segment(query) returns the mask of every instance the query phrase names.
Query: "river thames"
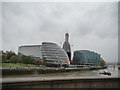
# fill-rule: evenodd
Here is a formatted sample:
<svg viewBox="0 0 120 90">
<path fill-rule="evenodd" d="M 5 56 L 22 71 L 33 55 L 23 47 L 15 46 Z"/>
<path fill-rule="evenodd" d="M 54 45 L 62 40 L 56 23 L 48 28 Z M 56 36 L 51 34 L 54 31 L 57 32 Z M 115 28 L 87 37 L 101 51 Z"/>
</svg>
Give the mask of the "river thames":
<svg viewBox="0 0 120 90">
<path fill-rule="evenodd" d="M 48 79 L 53 79 L 64 78 L 62 79 L 67 78 L 91 78 L 89 77 L 93 78 L 92 77 L 98 78 L 97 77 L 101 78 L 99 77 L 103 78 L 101 77 L 107 77 L 105 78 L 110 77 L 119 77 L 120 73 L 120 69 L 119 71 L 117 68 L 109 68 L 105 69 L 95 70 L 79 71 L 65 72 L 59 73 L 55 73 L 43 74 L 39 74 L 36 72 L 32 73 L 34 74 L 26 75 L 17 75 L 3 76 L 2 79 L 3 82 L 9 81 L 10 82 L 15 81 L 28 80 L 32 80 L 43 79 L 41 80 Z M 99 74 L 100 71 L 108 71 L 112 74 L 111 75 L 107 75 Z"/>
</svg>

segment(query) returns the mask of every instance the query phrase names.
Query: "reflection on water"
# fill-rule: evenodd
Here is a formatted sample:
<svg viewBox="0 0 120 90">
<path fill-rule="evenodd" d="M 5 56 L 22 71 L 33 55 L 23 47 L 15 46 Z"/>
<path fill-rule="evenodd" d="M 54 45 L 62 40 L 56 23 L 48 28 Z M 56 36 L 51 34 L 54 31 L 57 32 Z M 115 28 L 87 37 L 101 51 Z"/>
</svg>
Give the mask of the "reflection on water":
<svg viewBox="0 0 120 90">
<path fill-rule="evenodd" d="M 29 78 L 43 79 L 58 78 L 64 78 L 73 77 L 71 78 L 76 77 L 74 78 L 81 77 L 118 77 L 118 76 L 120 73 L 120 72 L 117 68 L 113 69 L 114 68 L 107 68 L 109 69 L 96 70 L 86 71 L 82 71 L 68 72 L 58 73 L 44 74 L 39 74 L 39 73 L 35 71 L 34 74 L 30 75 L 19 75 L 7 76 L 3 77 L 3 81 L 4 79 L 17 78 L 15 79 L 20 78 L 22 79 L 23 78 L 27 78 L 31 79 Z M 102 70 L 111 72 L 111 76 L 99 74 L 100 71 L 104 71 Z"/>
</svg>

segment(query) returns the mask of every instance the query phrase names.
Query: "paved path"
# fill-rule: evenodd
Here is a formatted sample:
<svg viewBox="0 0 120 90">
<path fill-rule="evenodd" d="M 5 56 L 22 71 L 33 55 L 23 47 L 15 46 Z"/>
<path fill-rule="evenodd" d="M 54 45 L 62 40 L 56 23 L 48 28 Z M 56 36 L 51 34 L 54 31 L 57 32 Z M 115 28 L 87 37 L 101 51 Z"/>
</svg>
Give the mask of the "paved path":
<svg viewBox="0 0 120 90">
<path fill-rule="evenodd" d="M 31 81 L 29 82 L 33 81 L 31 82 L 36 81 L 46 81 L 59 80 L 72 80 L 77 79 L 75 80 L 81 79 L 81 80 L 85 79 L 83 80 L 88 79 L 97 79 L 95 80 L 100 79 L 110 79 L 115 78 L 115 79 L 119 77 L 98 77 L 100 78 L 96 77 L 86 77 L 88 78 L 84 77 L 78 77 L 80 78 L 76 77 L 72 78 L 74 77 L 68 77 L 64 78 L 60 77 L 56 78 L 42 78 L 30 77 L 32 78 L 29 77 L 27 78 L 0 78 L 0 81 L 2 81 L 2 83 L 7 83 L 20 82 L 27 82 Z"/>
</svg>

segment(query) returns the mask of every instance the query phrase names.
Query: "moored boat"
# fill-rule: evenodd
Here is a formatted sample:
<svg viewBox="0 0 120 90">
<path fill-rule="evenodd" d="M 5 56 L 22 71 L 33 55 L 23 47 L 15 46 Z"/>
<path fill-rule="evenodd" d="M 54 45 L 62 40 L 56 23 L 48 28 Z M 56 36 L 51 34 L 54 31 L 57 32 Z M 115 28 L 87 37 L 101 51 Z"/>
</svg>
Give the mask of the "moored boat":
<svg viewBox="0 0 120 90">
<path fill-rule="evenodd" d="M 110 75 L 111 75 L 111 73 L 107 71 L 101 71 L 103 72 L 99 72 L 99 74 Z"/>
</svg>

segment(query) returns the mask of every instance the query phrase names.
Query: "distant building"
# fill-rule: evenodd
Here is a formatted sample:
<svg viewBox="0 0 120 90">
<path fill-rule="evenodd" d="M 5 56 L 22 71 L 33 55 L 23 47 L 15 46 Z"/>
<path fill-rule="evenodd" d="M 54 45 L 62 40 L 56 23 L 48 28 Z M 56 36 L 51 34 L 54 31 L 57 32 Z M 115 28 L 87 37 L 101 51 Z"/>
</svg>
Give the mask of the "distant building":
<svg viewBox="0 0 120 90">
<path fill-rule="evenodd" d="M 29 45 L 25 46 L 20 46 L 18 49 L 18 55 L 20 56 L 24 55 L 33 57 L 33 59 L 38 60 L 42 60 L 41 46 L 42 45 Z"/>
<path fill-rule="evenodd" d="M 70 63 L 69 59 L 66 53 L 61 47 L 54 43 L 48 42 L 43 42 L 42 45 L 42 56 L 44 60 L 45 63 L 49 66 L 60 66 L 60 65 L 64 66 L 68 66 Z"/>
<path fill-rule="evenodd" d="M 78 51 L 74 51 L 73 60 L 73 64 L 80 65 L 85 64 L 98 65 L 100 62 L 100 54 L 90 51 L 86 50 L 76 50 Z"/>
<path fill-rule="evenodd" d="M 65 40 L 63 46 L 63 48 L 66 52 L 69 58 L 71 64 L 71 50 L 69 42 L 69 34 L 67 32 L 65 35 Z"/>
<path fill-rule="evenodd" d="M 35 60 L 38 62 L 42 62 L 48 66 L 61 66 L 59 65 L 64 66 L 68 66 L 70 63 L 69 59 L 65 51 L 61 47 L 54 43 L 48 42 L 43 42 L 42 45 L 34 45 L 20 46 L 18 50 L 18 55 L 21 56 L 23 55 L 30 56 Z"/>
</svg>

